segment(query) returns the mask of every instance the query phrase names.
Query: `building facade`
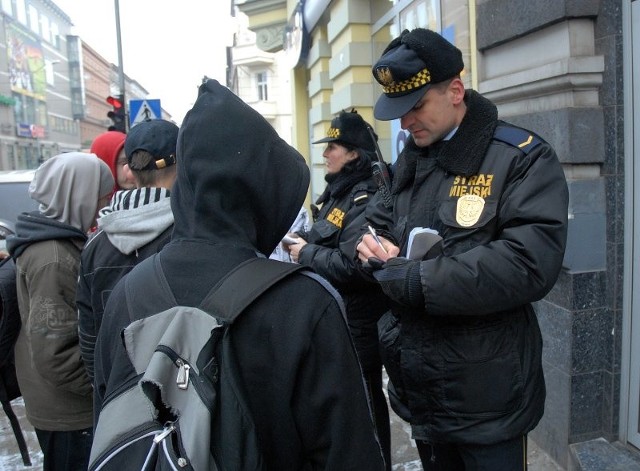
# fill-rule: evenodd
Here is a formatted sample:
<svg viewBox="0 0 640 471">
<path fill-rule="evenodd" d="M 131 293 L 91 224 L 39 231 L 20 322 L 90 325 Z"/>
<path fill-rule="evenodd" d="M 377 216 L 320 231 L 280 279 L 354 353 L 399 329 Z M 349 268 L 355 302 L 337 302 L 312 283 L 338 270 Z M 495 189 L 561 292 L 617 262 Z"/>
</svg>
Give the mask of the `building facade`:
<svg viewBox="0 0 640 471">
<path fill-rule="evenodd" d="M 321 152 L 309 143 L 323 136 L 334 114 L 354 106 L 380 135 L 380 147 L 387 160 L 394 160 L 401 150 L 406 136 L 397 122 L 374 121 L 372 107 L 381 91 L 371 74 L 371 68 L 388 42 L 405 28 L 426 27 L 436 30 L 462 50 L 465 64 L 463 81 L 497 103 L 501 118 L 537 132 L 554 146 L 566 172 L 570 193 L 569 240 L 562 273 L 552 292 L 535 306 L 543 333 L 545 376 L 548 390 L 545 415 L 530 437 L 565 469 L 586 469 L 591 456 L 599 462 L 628 460 L 626 469 L 640 469 L 640 299 L 640 259 L 633 250 L 640 245 L 640 205 L 636 205 L 640 191 L 640 172 L 634 162 L 640 157 L 640 98 L 632 92 L 640 87 L 640 0 L 331 0 L 236 0 L 236 4 L 249 18 L 249 27 L 256 33 L 258 46 L 272 53 L 283 49 L 290 59 L 293 96 L 293 143 L 308 159 L 312 172 L 311 199 L 315 198 L 324 186 Z"/>
<path fill-rule="evenodd" d="M 78 124 L 73 115 L 70 91 L 67 36 L 72 25 L 69 17 L 51 1 L 1 0 L 0 5 L 1 10 L 0 43 L 4 52 L 0 56 L 0 168 L 5 169 L 36 168 L 39 163 L 57 153 L 79 148 Z"/>
<path fill-rule="evenodd" d="M 236 11 L 235 18 L 237 25 L 230 57 L 231 61 L 228 86 L 232 91 L 263 116 L 274 128 L 285 141 L 291 144 L 292 130 L 291 103 L 291 87 L 290 68 L 286 63 L 285 51 L 281 51 L 273 53 L 262 50 L 257 45 L 256 34 L 248 29 L 248 20 L 245 14 Z"/>
<path fill-rule="evenodd" d="M 0 0 L 0 48 L 5 51 L 0 53 L 0 170 L 28 169 L 37 168 L 40 163 L 58 153 L 88 149 L 96 135 L 106 131 L 111 122 L 107 116 L 112 107 L 105 101 L 108 96 L 119 94 L 120 72 L 117 66 L 109 62 L 78 36 L 70 34 L 73 24 L 71 18 L 51 0 Z M 148 92 L 142 85 L 124 74 L 126 100 L 147 98 Z M 170 120 L 172 115 L 162 109 L 163 118 Z"/>
<path fill-rule="evenodd" d="M 83 113 L 79 120 L 81 145 L 83 149 L 89 149 L 94 139 L 106 130 L 110 123 L 107 114 L 111 109 L 105 98 L 111 95 L 112 73 L 112 66 L 109 62 L 86 43 L 82 41 L 82 53 L 80 57 L 82 74 L 82 83 L 81 88 L 84 92 L 79 95 L 84 97 Z"/>
<path fill-rule="evenodd" d="M 89 45 L 81 40 L 81 49 L 82 53 L 77 59 L 81 73 L 81 79 L 79 83 L 79 91 L 75 93 L 80 103 L 79 112 L 76 116 L 80 127 L 81 145 L 84 150 L 90 149 L 92 141 L 100 134 L 104 133 L 112 123 L 108 115 L 112 107 L 107 101 L 107 97 L 119 95 L 120 72 L 119 67 L 109 62 Z M 124 78 L 125 88 L 125 100 L 142 100 L 148 97 L 148 92 L 142 85 L 125 74 Z M 162 109 L 162 118 L 170 120 L 172 115 Z M 72 93 L 76 92 L 72 88 Z"/>
</svg>

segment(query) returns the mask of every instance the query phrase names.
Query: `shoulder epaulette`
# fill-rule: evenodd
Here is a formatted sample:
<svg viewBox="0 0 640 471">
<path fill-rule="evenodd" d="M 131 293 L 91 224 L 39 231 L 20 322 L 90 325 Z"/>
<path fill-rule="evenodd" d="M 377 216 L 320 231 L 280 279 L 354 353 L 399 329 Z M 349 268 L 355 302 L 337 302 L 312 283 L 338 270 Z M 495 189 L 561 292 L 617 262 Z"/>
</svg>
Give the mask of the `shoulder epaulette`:
<svg viewBox="0 0 640 471">
<path fill-rule="evenodd" d="M 353 193 L 353 203 L 356 205 L 364 204 L 368 201 L 369 195 L 366 190 L 360 190 Z"/>
<path fill-rule="evenodd" d="M 524 129 L 516 127 L 499 125 L 495 130 L 493 138 L 510 145 L 519 148 L 523 153 L 527 154 L 539 144 L 543 142 L 538 136 Z"/>
<path fill-rule="evenodd" d="M 367 181 L 360 181 L 353 186 L 351 190 L 350 197 L 353 205 L 359 205 L 368 203 L 370 190 Z"/>
</svg>

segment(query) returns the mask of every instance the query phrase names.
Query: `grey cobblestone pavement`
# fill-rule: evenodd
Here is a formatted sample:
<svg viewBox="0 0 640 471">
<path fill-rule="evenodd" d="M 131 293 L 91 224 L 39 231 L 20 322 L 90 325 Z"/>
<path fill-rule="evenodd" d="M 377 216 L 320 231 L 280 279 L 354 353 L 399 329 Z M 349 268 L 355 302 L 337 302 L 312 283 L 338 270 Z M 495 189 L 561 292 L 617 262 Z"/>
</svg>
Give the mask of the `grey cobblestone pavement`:
<svg viewBox="0 0 640 471">
<path fill-rule="evenodd" d="M 25 470 L 42 471 L 42 456 L 35 433 L 25 417 L 24 412 L 24 405 L 21 398 L 12 401 L 13 409 L 21 423 L 29 449 L 33 467 L 23 467 L 17 444 L 8 420 L 4 413 L 0 408 L 0 471 L 20 471 Z M 392 439 L 392 471 L 422 471 L 414 441 L 410 439 L 410 427 L 391 411 Z M 555 463 L 530 440 L 528 457 L 529 471 L 563 471 Z"/>
</svg>

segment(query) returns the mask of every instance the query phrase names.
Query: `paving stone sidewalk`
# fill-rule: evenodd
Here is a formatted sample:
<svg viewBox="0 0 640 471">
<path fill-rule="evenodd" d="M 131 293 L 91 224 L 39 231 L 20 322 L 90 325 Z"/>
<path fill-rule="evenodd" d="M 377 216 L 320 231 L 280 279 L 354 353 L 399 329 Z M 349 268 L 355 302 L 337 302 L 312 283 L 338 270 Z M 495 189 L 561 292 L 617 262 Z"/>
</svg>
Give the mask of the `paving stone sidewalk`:
<svg viewBox="0 0 640 471">
<path fill-rule="evenodd" d="M 24 404 L 21 397 L 12 402 L 13 409 L 20 421 L 29 448 L 32 466 L 28 467 L 23 466 L 18 447 L 9 422 L 4 412 L 0 409 L 0 471 L 20 471 L 25 470 L 42 471 L 42 456 L 34 430 L 26 419 L 24 412 Z M 422 471 L 415 444 L 410 438 L 411 431 L 409 426 L 391 411 L 392 443 L 392 471 Z M 529 471 L 564 471 L 557 464 L 530 440 L 528 456 Z"/>
</svg>

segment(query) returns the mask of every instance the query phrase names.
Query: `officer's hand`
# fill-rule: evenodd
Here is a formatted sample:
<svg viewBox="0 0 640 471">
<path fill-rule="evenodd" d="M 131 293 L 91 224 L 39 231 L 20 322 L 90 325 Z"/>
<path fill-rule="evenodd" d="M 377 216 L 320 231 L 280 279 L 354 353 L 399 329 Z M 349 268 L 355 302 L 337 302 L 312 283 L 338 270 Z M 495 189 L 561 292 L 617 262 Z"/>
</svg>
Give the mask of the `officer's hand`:
<svg viewBox="0 0 640 471">
<path fill-rule="evenodd" d="M 304 239 L 300 238 L 298 238 L 299 242 L 294 244 L 289 244 L 288 246 L 288 250 L 291 257 L 291 259 L 294 263 L 298 263 L 299 259 L 299 254 L 302 249 L 307 243 Z"/>
<path fill-rule="evenodd" d="M 381 269 L 373 272 L 373 275 L 379 283 L 384 293 L 392 300 L 407 307 L 420 308 L 424 306 L 424 298 L 421 281 L 420 272 L 420 261 L 416 260 L 412 260 L 402 257 L 396 257 L 390 259 L 383 265 Z"/>
<path fill-rule="evenodd" d="M 371 258 L 375 258 L 384 262 L 393 257 L 396 257 L 399 253 L 399 248 L 391 242 L 383 237 L 379 237 L 382 244 L 382 247 L 376 242 L 372 235 L 366 233 L 357 245 L 358 257 L 363 264 L 367 262 Z"/>
</svg>

